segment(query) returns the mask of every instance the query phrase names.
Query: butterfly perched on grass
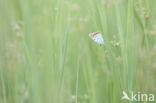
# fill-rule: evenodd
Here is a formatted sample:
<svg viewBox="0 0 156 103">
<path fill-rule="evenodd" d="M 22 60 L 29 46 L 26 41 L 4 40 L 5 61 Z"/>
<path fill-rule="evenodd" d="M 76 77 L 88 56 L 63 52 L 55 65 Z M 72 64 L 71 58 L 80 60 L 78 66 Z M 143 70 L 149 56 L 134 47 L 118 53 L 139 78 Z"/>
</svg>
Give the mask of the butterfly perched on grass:
<svg viewBox="0 0 156 103">
<path fill-rule="evenodd" d="M 98 44 L 99 44 L 101 45 L 99 46 L 104 45 L 104 40 L 101 34 L 102 33 L 96 32 L 92 32 L 94 33 L 90 33 L 89 36 L 92 40 Z"/>
</svg>

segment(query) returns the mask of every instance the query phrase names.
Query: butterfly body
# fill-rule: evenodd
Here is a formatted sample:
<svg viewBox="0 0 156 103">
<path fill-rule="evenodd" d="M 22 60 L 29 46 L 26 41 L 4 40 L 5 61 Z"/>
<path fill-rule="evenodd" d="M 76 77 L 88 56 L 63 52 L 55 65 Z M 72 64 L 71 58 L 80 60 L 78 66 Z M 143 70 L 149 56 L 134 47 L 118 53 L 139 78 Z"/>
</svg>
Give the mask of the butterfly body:
<svg viewBox="0 0 156 103">
<path fill-rule="evenodd" d="M 89 36 L 93 41 L 97 43 L 97 44 L 104 45 L 104 41 L 102 36 L 101 33 L 97 32 L 92 32 L 94 33 L 90 33 Z"/>
</svg>

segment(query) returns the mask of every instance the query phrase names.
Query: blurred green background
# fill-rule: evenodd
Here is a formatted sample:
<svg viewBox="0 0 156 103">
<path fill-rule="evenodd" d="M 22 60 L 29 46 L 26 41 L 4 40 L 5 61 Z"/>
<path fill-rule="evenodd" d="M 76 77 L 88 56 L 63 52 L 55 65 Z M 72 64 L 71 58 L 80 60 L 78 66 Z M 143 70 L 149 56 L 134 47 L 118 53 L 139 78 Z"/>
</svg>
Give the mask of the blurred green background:
<svg viewBox="0 0 156 103">
<path fill-rule="evenodd" d="M 122 101 L 121 98 L 123 96 L 122 92 L 125 91 L 130 95 L 131 91 L 145 93 L 153 93 L 156 97 L 156 15 L 156 0 L 0 0 L 0 103 L 123 103 L 123 102 L 127 103 L 129 101 Z M 100 46 L 92 41 L 87 34 L 97 31 L 101 33 L 105 42 L 105 46 Z"/>
</svg>

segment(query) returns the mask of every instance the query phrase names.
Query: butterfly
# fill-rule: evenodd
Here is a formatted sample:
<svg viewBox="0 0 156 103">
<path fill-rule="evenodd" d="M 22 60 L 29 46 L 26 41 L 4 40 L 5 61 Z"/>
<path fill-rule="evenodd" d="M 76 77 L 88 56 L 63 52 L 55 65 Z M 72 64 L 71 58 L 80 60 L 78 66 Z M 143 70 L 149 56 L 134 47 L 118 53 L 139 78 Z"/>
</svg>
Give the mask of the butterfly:
<svg viewBox="0 0 156 103">
<path fill-rule="evenodd" d="M 96 32 L 92 32 L 94 33 L 90 33 L 89 36 L 92 40 L 98 44 L 103 45 L 104 45 L 104 40 L 101 34 L 102 33 Z"/>
</svg>

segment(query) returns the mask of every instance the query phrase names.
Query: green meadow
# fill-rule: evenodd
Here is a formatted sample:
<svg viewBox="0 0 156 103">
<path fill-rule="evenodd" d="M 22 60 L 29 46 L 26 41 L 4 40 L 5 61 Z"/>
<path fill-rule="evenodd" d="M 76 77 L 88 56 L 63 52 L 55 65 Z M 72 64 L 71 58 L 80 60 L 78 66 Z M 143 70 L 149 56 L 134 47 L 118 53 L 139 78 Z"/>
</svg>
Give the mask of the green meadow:
<svg viewBox="0 0 156 103">
<path fill-rule="evenodd" d="M 0 0 L 0 103 L 137 103 L 137 101 L 122 100 L 124 90 L 131 99 L 131 92 L 138 94 L 137 99 L 142 93 L 148 96 L 146 101 L 146 96 L 138 103 L 151 103 L 149 100 L 149 95 L 152 94 L 156 97 L 156 17 L 156 0 Z M 101 46 L 93 41 L 88 35 L 88 34 L 93 32 L 100 32 L 104 39 L 104 45 Z M 156 103 L 155 99 L 152 103 Z"/>
</svg>

